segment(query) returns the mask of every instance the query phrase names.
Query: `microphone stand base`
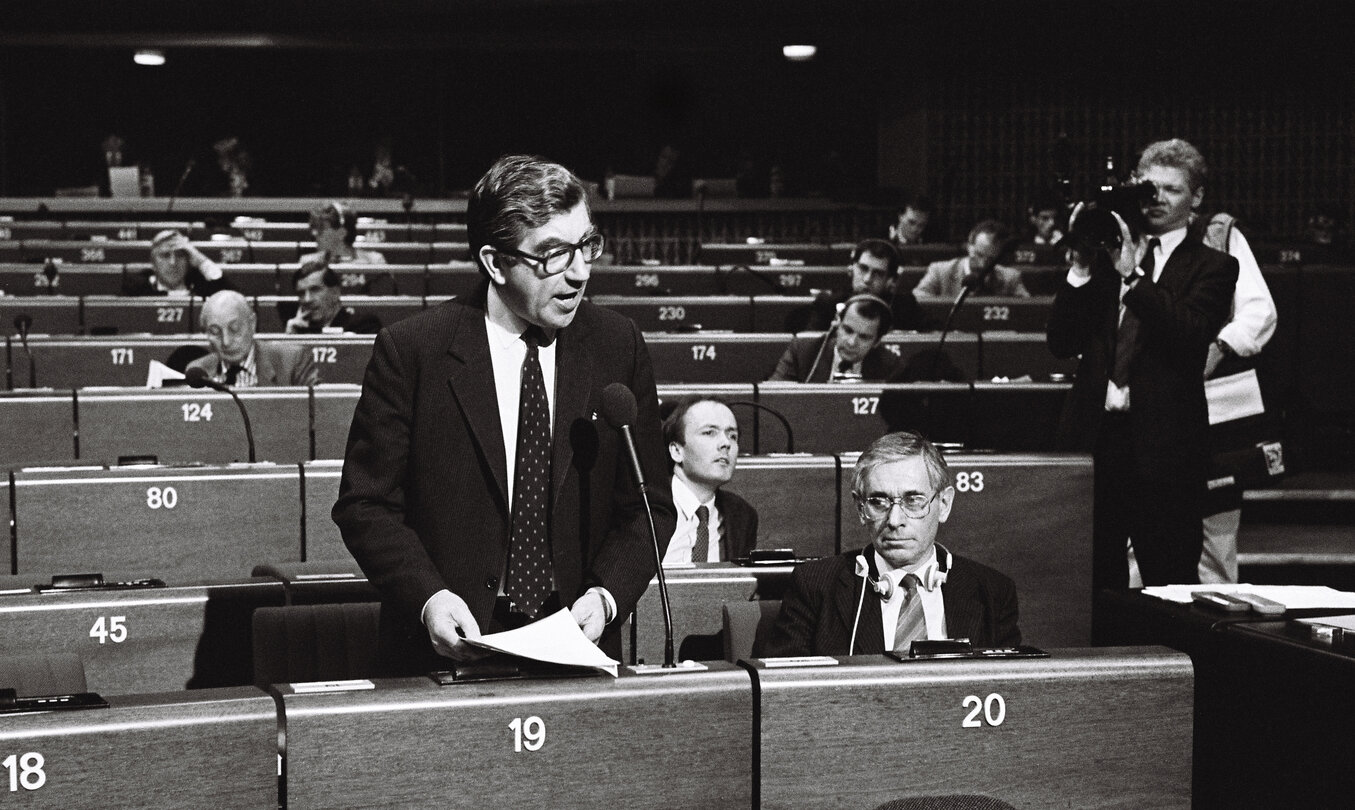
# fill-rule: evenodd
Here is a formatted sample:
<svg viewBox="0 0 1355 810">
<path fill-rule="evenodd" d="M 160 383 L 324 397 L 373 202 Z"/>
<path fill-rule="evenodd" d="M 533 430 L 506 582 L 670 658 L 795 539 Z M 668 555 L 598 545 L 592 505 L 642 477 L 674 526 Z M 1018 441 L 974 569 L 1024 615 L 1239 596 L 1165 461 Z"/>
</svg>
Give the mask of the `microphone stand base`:
<svg viewBox="0 0 1355 810">
<path fill-rule="evenodd" d="M 661 675 L 705 671 L 710 668 L 705 664 L 690 660 L 678 662 L 672 667 L 667 667 L 657 664 L 648 664 L 628 665 L 624 668 L 634 675 Z"/>
</svg>

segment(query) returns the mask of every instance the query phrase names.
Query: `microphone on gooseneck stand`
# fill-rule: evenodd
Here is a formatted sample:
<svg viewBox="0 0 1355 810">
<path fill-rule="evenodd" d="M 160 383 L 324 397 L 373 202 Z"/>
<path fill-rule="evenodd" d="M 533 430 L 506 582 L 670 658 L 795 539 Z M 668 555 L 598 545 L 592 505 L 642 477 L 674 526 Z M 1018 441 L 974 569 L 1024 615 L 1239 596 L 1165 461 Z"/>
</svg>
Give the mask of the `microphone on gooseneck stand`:
<svg viewBox="0 0 1355 810">
<path fill-rule="evenodd" d="M 168 215 L 172 212 L 174 205 L 181 193 L 185 183 L 196 165 L 196 159 L 190 158 L 186 163 L 183 171 L 166 206 L 165 214 Z"/>
<path fill-rule="evenodd" d="M 640 493 L 648 521 L 649 531 L 653 546 L 665 632 L 664 664 L 660 667 L 648 666 L 632 667 L 632 671 L 641 674 L 652 674 L 665 671 L 673 672 L 680 671 L 675 663 L 674 638 L 671 609 L 663 566 L 663 562 L 644 475 L 633 440 L 632 427 L 637 417 L 637 405 L 634 395 L 624 384 L 617 382 L 604 387 L 601 399 L 601 414 L 606 422 L 621 435 L 627 456 Z M 684 664 L 683 669 L 690 670 L 699 666 Z"/>
<path fill-rule="evenodd" d="M 209 388 L 227 394 L 232 398 L 240 412 L 244 426 L 248 448 L 248 461 L 255 464 L 256 456 L 255 443 L 250 419 L 244 404 L 230 386 L 212 379 L 204 369 L 195 366 L 188 369 L 185 375 L 187 383 L 192 388 Z"/>
<path fill-rule="evenodd" d="M 829 329 L 825 332 L 808 373 L 801 382 L 807 383 L 811 381 L 825 354 L 830 341 L 837 331 L 842 320 L 846 307 L 846 302 L 841 302 L 836 305 L 836 315 Z M 832 379 L 832 371 L 830 370 L 829 378 Z"/>
<path fill-rule="evenodd" d="M 937 347 L 934 353 L 930 379 L 936 379 L 939 365 L 944 345 L 954 318 L 963 303 L 972 292 L 981 288 L 988 274 L 988 270 L 980 270 L 976 271 L 971 269 L 966 275 L 962 283 L 962 287 L 947 315 L 943 325 Z"/>
<path fill-rule="evenodd" d="M 28 334 L 33 322 L 32 317 L 26 313 L 21 313 L 14 318 L 14 326 L 18 330 L 22 346 L 28 359 L 29 372 L 28 388 L 36 388 L 36 377 L 35 360 L 28 343 Z"/>
</svg>

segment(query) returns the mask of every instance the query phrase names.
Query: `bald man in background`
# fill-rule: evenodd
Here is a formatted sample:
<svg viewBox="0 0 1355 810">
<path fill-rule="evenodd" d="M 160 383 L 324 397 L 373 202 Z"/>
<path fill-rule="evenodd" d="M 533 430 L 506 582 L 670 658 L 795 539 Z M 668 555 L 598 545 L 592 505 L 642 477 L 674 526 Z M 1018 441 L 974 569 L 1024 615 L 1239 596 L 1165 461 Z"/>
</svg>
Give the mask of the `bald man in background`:
<svg viewBox="0 0 1355 810">
<path fill-rule="evenodd" d="M 204 302 L 199 322 L 210 346 L 210 353 L 190 363 L 187 368 L 200 368 L 210 377 L 233 387 L 274 386 L 304 386 L 319 383 L 318 373 L 313 363 L 311 354 L 305 346 L 276 341 L 260 342 L 255 340 L 256 316 L 248 300 L 238 292 L 228 290 L 215 293 Z"/>
</svg>

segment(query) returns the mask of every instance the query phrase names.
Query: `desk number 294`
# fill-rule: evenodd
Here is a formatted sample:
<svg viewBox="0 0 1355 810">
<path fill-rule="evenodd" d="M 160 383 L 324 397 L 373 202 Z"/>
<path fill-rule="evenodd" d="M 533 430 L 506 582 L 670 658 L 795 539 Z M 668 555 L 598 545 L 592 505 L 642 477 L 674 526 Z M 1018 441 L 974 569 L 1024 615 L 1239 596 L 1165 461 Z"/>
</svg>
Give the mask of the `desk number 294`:
<svg viewBox="0 0 1355 810">
<path fill-rule="evenodd" d="M 515 753 L 521 753 L 524 749 L 531 752 L 538 751 L 545 744 L 546 731 L 544 722 L 538 715 L 525 718 L 514 718 L 509 725 L 514 734 L 514 749 Z"/>
</svg>

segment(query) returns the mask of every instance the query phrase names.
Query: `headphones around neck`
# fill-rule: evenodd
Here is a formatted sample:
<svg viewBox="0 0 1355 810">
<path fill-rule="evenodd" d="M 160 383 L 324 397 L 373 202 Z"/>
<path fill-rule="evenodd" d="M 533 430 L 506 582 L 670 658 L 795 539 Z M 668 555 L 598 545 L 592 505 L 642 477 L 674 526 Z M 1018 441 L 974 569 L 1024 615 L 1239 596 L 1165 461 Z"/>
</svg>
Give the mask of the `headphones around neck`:
<svg viewBox="0 0 1355 810">
<path fill-rule="evenodd" d="M 854 646 L 867 584 L 886 602 L 893 594 L 895 589 L 894 581 L 889 576 L 881 576 L 875 567 L 873 546 L 868 546 L 855 557 L 855 575 L 862 578 L 862 585 L 848 649 L 848 655 L 854 654 Z M 918 573 L 924 589 L 931 590 L 938 588 L 946 582 L 953 560 L 951 552 L 940 544 L 936 544 L 936 564 L 927 566 Z"/>
<path fill-rule="evenodd" d="M 868 584 L 883 600 L 888 601 L 894 593 L 895 585 L 892 578 L 881 574 L 877 571 L 873 549 L 869 547 L 857 555 L 855 573 L 864 579 L 863 585 Z M 937 555 L 935 564 L 926 566 L 917 572 L 922 587 L 927 590 L 934 590 L 940 587 L 946 582 L 952 562 L 952 555 L 943 545 L 936 544 Z"/>
</svg>

